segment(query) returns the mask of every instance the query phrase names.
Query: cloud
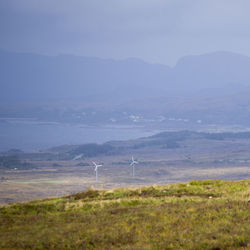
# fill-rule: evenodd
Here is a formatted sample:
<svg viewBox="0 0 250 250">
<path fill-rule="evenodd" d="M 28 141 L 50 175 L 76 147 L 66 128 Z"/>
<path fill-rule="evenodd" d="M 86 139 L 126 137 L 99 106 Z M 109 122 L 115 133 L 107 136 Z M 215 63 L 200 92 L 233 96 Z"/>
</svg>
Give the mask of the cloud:
<svg viewBox="0 0 250 250">
<path fill-rule="evenodd" d="M 69 53 L 94 56 L 121 58 L 136 56 L 152 61 L 172 63 L 179 57 L 185 54 L 206 52 L 213 49 L 217 50 L 224 49 L 250 54 L 250 50 L 245 44 L 250 37 L 249 25 L 250 19 L 248 12 L 250 5 L 249 0 L 128 0 L 107 0 L 103 1 L 95 0 L 2 0 L 0 4 L 0 47 L 11 50 L 28 51 L 51 54 L 64 53 Z M 232 38 L 233 43 L 227 41 Z"/>
</svg>

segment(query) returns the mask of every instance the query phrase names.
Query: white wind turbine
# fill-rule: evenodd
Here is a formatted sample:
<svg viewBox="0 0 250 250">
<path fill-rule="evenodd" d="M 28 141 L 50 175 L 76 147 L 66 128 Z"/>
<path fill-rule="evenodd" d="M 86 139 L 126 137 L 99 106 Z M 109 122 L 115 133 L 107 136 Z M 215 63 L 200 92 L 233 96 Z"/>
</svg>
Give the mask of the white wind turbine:
<svg viewBox="0 0 250 250">
<path fill-rule="evenodd" d="M 131 167 L 132 165 L 132 171 L 133 169 L 132 174 L 134 178 L 135 172 L 135 168 L 134 168 L 136 163 L 137 164 L 139 163 L 133 159 L 135 158 L 132 156 L 132 160 L 130 164 Z"/>
<path fill-rule="evenodd" d="M 94 169 L 96 173 L 96 182 L 98 182 L 98 168 L 104 165 L 99 164 L 94 163 L 96 162 L 91 162 L 94 164 L 95 169 Z"/>
<path fill-rule="evenodd" d="M 81 154 L 76 156 L 72 159 L 73 161 L 82 159 L 83 155 L 84 154 Z"/>
</svg>

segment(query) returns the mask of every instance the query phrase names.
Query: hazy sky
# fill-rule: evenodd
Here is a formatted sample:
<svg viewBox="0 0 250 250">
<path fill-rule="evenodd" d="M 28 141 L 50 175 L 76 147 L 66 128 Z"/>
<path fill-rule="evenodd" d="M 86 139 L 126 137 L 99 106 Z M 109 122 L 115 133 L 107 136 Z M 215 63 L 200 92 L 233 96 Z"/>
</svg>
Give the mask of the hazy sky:
<svg viewBox="0 0 250 250">
<path fill-rule="evenodd" d="M 34 52 L 51 55 L 62 54 L 70 54 L 92 56 L 107 58 L 118 58 L 137 57 L 152 62 L 156 62 L 173 65 L 179 57 L 192 54 L 200 54 L 220 50 L 226 50 L 241 53 L 250 56 L 250 0 L 245 0 L 0 0 L 0 48 L 11 51 Z"/>
</svg>

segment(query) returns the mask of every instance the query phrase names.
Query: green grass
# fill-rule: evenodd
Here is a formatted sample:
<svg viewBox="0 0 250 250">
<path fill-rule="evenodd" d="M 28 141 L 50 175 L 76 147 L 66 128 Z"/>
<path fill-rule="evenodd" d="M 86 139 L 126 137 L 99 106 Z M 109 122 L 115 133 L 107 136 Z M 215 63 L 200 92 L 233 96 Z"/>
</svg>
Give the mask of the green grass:
<svg viewBox="0 0 250 250">
<path fill-rule="evenodd" d="M 232 181 L 206 180 L 171 185 L 144 187 L 135 189 L 95 190 L 90 190 L 84 193 L 80 193 L 65 197 L 10 205 L 0 208 L 0 249 L 128 249 L 250 249 L 250 180 L 231 182 Z"/>
<path fill-rule="evenodd" d="M 24 180 L 16 181 L 17 183 L 24 184 L 35 184 L 46 183 L 51 184 L 49 183 L 54 184 L 58 184 L 66 182 L 66 181 L 62 179 L 63 180 L 47 179 L 39 179 L 35 180 Z"/>
</svg>

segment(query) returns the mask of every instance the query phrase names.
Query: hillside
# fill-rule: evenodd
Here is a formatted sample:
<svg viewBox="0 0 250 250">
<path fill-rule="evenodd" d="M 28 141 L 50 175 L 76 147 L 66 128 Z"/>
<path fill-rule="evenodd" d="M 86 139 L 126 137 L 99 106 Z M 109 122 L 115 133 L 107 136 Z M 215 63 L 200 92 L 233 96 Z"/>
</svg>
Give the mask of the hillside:
<svg viewBox="0 0 250 250">
<path fill-rule="evenodd" d="M 65 145 L 56 147 L 46 150 L 41 154 L 39 154 L 40 157 L 43 153 L 46 157 L 49 153 L 50 158 L 63 159 L 71 159 L 76 156 L 81 154 L 85 157 L 93 157 L 105 155 L 119 155 L 124 154 L 124 152 L 136 153 L 141 150 L 149 149 L 156 154 L 160 149 L 175 149 L 182 148 L 182 149 L 188 146 L 182 143 L 188 142 L 192 141 L 194 145 L 195 144 L 199 145 L 201 151 L 201 145 L 204 140 L 206 141 L 206 146 L 214 145 L 214 142 L 226 142 L 229 147 L 230 143 L 234 144 L 236 140 L 242 140 L 246 142 L 250 139 L 250 132 L 241 132 L 235 133 L 231 132 L 217 133 L 209 133 L 190 131 L 178 131 L 176 132 L 164 132 L 158 133 L 152 136 L 135 139 L 131 140 L 121 141 L 111 141 L 101 144 L 96 144 L 92 143 L 79 145 Z M 35 154 L 30 154 L 34 157 L 38 156 Z M 193 149 L 196 146 L 192 145 Z"/>
<path fill-rule="evenodd" d="M 250 180 L 236 182 L 215 180 L 205 180 L 162 186 L 141 187 L 136 189 L 94 190 L 90 189 L 86 192 L 63 197 L 15 204 L 0 208 L 0 249 L 8 248 L 23 249 L 35 248 L 40 249 L 129 249 L 246 249 L 250 247 Z"/>
</svg>

